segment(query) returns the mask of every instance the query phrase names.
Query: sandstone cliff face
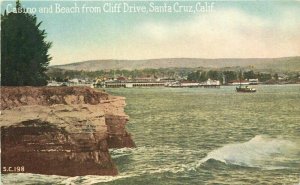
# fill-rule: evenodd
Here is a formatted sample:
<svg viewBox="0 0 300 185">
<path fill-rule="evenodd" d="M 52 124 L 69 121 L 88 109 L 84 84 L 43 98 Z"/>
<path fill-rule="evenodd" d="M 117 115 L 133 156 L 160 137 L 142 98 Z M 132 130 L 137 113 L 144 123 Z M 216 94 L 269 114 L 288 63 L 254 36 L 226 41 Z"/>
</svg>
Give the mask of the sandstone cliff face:
<svg viewBox="0 0 300 185">
<path fill-rule="evenodd" d="M 135 147 L 135 145 L 125 127 L 128 118 L 124 111 L 125 102 L 124 98 L 111 96 L 103 92 L 97 92 L 90 88 L 76 87 L 45 87 L 41 88 L 29 87 L 1 87 L 1 114 L 0 118 L 1 126 L 1 155 L 2 173 L 9 173 L 18 172 L 15 167 L 23 167 L 23 171 L 29 173 L 50 174 L 71 176 L 86 175 L 117 175 L 117 169 L 110 157 L 108 150 L 110 148 Z"/>
</svg>

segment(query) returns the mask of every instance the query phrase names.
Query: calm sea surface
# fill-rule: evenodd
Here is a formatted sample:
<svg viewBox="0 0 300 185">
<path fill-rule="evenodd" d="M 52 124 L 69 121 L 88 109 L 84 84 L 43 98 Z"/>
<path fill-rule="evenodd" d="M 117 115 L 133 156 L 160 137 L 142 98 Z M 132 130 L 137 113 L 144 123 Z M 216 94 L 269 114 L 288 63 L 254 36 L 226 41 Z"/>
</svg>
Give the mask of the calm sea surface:
<svg viewBox="0 0 300 185">
<path fill-rule="evenodd" d="M 141 185 L 209 184 L 283 184 L 300 185 L 300 85 L 285 85 L 283 86 L 256 86 L 257 93 L 249 94 L 236 93 L 233 87 L 223 87 L 219 89 L 187 88 L 176 89 L 168 88 L 130 88 L 106 89 L 106 91 L 114 95 L 125 96 L 127 100 L 126 113 L 131 117 L 127 127 L 136 142 L 137 148 L 111 150 L 112 157 L 118 167 L 120 174 L 115 177 L 87 176 L 79 177 L 68 177 L 25 174 L 18 174 L 2 175 L 3 184 L 88 184 Z"/>
</svg>

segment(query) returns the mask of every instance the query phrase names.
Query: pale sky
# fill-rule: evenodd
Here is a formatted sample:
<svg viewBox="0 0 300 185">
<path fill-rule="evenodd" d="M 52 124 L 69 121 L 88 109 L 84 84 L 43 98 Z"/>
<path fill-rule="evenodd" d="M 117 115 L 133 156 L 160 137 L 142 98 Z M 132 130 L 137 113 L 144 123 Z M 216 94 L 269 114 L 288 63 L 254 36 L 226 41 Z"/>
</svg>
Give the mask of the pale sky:
<svg viewBox="0 0 300 185">
<path fill-rule="evenodd" d="M 215 1 L 213 11 L 208 13 L 138 13 L 134 14 L 126 13 L 104 13 L 98 14 L 92 13 L 84 14 L 80 13 L 68 14 L 43 14 L 37 13 L 38 20 L 43 21 L 42 26 L 48 34 L 47 40 L 53 42 L 53 46 L 50 51 L 52 58 L 51 65 L 55 65 L 97 59 L 140 59 L 189 57 L 187 58 L 261 58 L 293 56 L 300 56 L 300 1 Z M 74 5 L 74 1 L 21 1 L 25 7 L 45 7 L 58 2 L 63 6 L 70 7 Z M 104 1 L 76 1 L 78 6 L 103 6 Z M 192 5 L 195 1 L 184 2 L 180 1 L 154 1 L 158 6 L 166 3 L 171 6 L 176 2 L 181 2 L 185 5 Z M 150 1 L 127 1 L 128 3 L 140 5 L 148 5 Z M 15 3 L 11 1 L 2 3 L 2 13 L 8 3 Z"/>
</svg>

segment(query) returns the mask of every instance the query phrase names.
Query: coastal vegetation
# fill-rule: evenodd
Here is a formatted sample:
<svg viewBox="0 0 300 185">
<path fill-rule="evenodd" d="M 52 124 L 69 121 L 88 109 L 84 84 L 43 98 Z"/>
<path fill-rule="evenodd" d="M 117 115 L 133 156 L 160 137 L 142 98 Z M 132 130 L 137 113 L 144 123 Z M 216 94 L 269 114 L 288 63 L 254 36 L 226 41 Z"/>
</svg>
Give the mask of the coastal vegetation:
<svg viewBox="0 0 300 185">
<path fill-rule="evenodd" d="M 76 78 L 91 81 L 115 79 L 119 77 L 124 77 L 127 79 L 145 78 L 160 79 L 165 79 L 186 80 L 198 82 L 203 82 L 209 79 L 219 81 L 223 84 L 227 84 L 231 81 L 239 80 L 256 79 L 260 82 L 269 84 L 284 83 L 299 83 L 300 69 L 300 57 L 273 58 L 255 58 L 245 59 L 241 58 L 212 59 L 190 58 L 169 58 L 161 59 L 139 60 L 94 60 L 68 64 L 51 66 L 46 74 L 53 80 L 61 82 Z"/>
<path fill-rule="evenodd" d="M 283 73 L 279 71 L 272 72 L 266 71 L 260 71 L 251 69 L 229 68 L 212 69 L 206 68 L 168 68 L 152 69 L 118 70 L 106 70 L 90 71 L 80 70 L 82 71 L 74 70 L 68 70 L 56 68 L 51 67 L 47 73 L 51 80 L 62 82 L 67 82 L 68 80 L 76 78 L 90 81 L 94 81 L 98 79 L 108 80 L 109 79 L 115 79 L 119 77 L 124 77 L 128 79 L 144 78 L 163 79 L 190 80 L 188 81 L 203 82 L 209 79 L 214 80 L 219 80 L 223 84 L 227 84 L 228 82 L 236 80 L 257 79 L 261 82 L 272 84 L 275 83 L 299 83 L 300 72 L 285 72 Z"/>
<path fill-rule="evenodd" d="M 16 3 L 16 11 L 7 13 L 5 9 L 3 16 L 2 14 L 1 17 L 1 80 L 3 86 L 37 86 L 46 85 L 48 78 L 45 73 L 51 59 L 48 51 L 52 43 L 46 41 L 46 34 L 45 30 L 40 29 L 42 22 L 38 22 L 36 15 L 28 14 L 22 7 L 19 0 Z"/>
</svg>

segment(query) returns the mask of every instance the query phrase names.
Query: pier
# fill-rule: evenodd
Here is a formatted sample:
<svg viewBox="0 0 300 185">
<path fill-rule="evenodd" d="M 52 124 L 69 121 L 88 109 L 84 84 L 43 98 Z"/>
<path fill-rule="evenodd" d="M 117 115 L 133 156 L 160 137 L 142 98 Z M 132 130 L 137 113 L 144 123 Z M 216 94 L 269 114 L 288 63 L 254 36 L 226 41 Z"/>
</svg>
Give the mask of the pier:
<svg viewBox="0 0 300 185">
<path fill-rule="evenodd" d="M 165 87 L 176 88 L 220 88 L 221 85 L 208 85 L 204 84 L 206 85 L 201 84 L 195 85 L 187 85 L 181 84 L 183 85 L 175 85 L 167 86 Z"/>
<path fill-rule="evenodd" d="M 185 84 L 167 85 L 166 83 L 158 82 L 105 82 L 103 85 L 103 87 L 108 88 L 119 88 L 123 87 L 124 88 L 143 87 L 162 87 L 179 88 L 216 88 L 220 88 L 220 85 L 212 84 Z"/>
<path fill-rule="evenodd" d="M 117 88 L 122 87 L 126 88 L 139 87 L 164 87 L 165 85 L 165 83 L 159 82 L 105 82 L 104 87 L 107 88 Z"/>
<path fill-rule="evenodd" d="M 114 88 L 121 88 L 146 87 L 157 87 L 178 88 L 220 88 L 220 82 L 216 80 L 213 80 L 209 79 L 205 82 L 198 82 L 185 80 L 181 80 L 175 81 L 177 80 L 173 79 L 154 80 L 150 78 L 137 78 L 133 80 L 127 80 L 127 79 L 123 77 L 119 77 L 119 78 L 115 80 L 101 81 L 95 81 L 97 82 L 92 84 L 93 87 Z"/>
</svg>

